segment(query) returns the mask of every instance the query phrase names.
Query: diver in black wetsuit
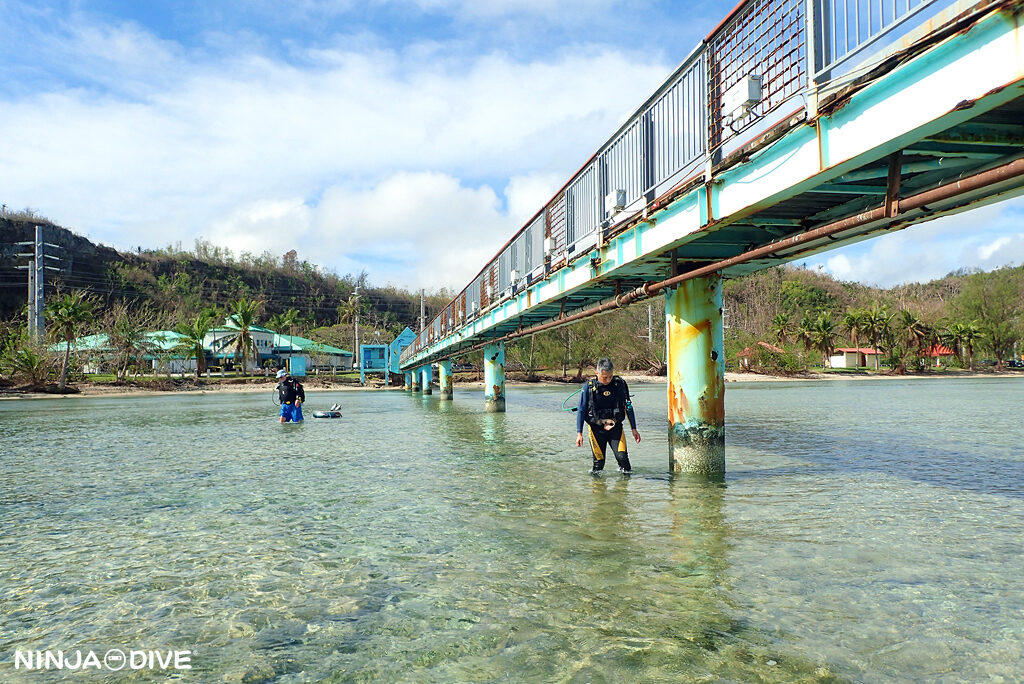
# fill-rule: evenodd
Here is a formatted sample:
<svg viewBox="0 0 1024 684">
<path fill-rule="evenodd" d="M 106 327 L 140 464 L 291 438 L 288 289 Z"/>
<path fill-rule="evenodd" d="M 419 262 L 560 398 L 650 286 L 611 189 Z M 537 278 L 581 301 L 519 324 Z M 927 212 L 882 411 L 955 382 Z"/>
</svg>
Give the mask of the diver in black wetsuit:
<svg viewBox="0 0 1024 684">
<path fill-rule="evenodd" d="M 631 473 L 631 466 L 628 456 L 622 422 L 628 418 L 635 441 L 639 443 L 642 439 L 636 428 L 636 421 L 630 398 L 628 387 L 623 379 L 613 374 L 613 364 L 609 359 L 603 358 L 597 361 L 596 377 L 588 381 L 581 390 L 577 413 L 577 429 L 576 446 L 582 446 L 584 435 L 584 422 L 587 426 L 587 432 L 593 455 L 592 473 L 598 473 L 604 469 L 606 446 L 610 444 L 618 464 L 618 472 Z"/>
<path fill-rule="evenodd" d="M 276 388 L 279 395 L 281 409 L 280 414 L 280 422 L 303 422 L 301 404 L 305 401 L 304 388 L 298 380 L 291 377 L 286 370 L 282 369 L 277 372 L 277 379 L 280 381 Z"/>
</svg>

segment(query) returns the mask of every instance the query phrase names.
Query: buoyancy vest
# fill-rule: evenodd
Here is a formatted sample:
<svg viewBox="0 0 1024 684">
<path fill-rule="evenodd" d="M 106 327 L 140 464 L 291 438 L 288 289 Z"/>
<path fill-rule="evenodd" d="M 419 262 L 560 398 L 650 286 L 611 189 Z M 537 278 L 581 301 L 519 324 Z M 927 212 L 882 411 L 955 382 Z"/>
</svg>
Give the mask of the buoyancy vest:
<svg viewBox="0 0 1024 684">
<path fill-rule="evenodd" d="M 612 381 L 607 385 L 601 385 L 595 377 L 588 382 L 587 390 L 590 394 L 588 405 L 587 422 L 594 423 L 606 420 L 623 421 L 626 416 L 626 406 L 627 400 L 624 381 L 618 376 L 613 376 Z"/>
<path fill-rule="evenodd" d="M 298 396 L 298 393 L 294 382 L 290 381 L 282 381 L 276 386 L 279 393 L 280 403 L 293 403 Z"/>
</svg>

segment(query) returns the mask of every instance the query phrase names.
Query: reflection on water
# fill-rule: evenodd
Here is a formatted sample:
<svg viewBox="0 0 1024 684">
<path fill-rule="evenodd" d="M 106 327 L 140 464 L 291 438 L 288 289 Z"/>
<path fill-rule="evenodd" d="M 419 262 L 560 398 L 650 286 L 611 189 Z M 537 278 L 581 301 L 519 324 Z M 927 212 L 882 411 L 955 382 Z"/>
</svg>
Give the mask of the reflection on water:
<svg viewBox="0 0 1024 684">
<path fill-rule="evenodd" d="M 719 483 L 668 476 L 663 387 L 639 387 L 635 393 L 643 444 L 630 446 L 635 475 L 589 476 L 589 454 L 573 446 L 574 415 L 558 411 L 566 389 L 512 388 L 506 414 L 485 414 L 482 392 L 457 388 L 454 403 L 402 392 L 310 394 L 309 409 L 341 402 L 345 419 L 280 426 L 268 394 L 0 402 L 0 681 L 59 681 L 59 675 L 13 671 L 14 649 L 167 648 L 192 650 L 198 681 L 771 681 L 1020 679 L 1024 487 L 1021 427 L 1004 407 L 1019 404 L 1019 380 L 736 386 L 729 387 L 728 474 Z M 150 680 L 154 673 L 89 675 L 96 681 Z"/>
</svg>

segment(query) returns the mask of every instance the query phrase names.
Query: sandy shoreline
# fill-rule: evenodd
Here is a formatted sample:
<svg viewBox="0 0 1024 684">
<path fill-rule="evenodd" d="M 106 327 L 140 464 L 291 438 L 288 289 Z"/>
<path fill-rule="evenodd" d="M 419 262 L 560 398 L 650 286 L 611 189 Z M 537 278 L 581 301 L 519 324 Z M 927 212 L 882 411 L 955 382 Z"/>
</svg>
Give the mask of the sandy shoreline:
<svg viewBox="0 0 1024 684">
<path fill-rule="evenodd" d="M 97 384 L 78 385 L 79 393 L 65 395 L 37 392 L 22 392 L 12 388 L 0 390 L 0 400 L 69 398 L 115 396 L 202 395 L 216 393 L 257 393 L 273 391 L 275 382 L 245 385 L 213 383 L 203 386 L 178 389 L 149 389 L 144 387 Z M 726 383 L 765 382 L 828 382 L 947 379 L 952 378 L 968 378 L 989 379 L 1024 378 L 1024 371 L 1011 370 L 1000 372 L 947 371 L 931 374 L 886 375 L 834 374 L 812 373 L 790 377 L 731 372 L 725 372 Z M 322 392 L 403 391 L 402 387 L 361 386 L 350 384 L 335 383 L 328 385 L 306 385 L 306 392 L 314 394 Z M 665 384 L 667 378 L 655 376 L 624 374 L 623 378 L 631 384 Z M 527 382 L 507 381 L 508 386 L 535 386 L 566 387 L 575 384 L 555 381 Z M 456 388 L 479 388 L 483 386 L 483 381 L 456 382 Z"/>
</svg>

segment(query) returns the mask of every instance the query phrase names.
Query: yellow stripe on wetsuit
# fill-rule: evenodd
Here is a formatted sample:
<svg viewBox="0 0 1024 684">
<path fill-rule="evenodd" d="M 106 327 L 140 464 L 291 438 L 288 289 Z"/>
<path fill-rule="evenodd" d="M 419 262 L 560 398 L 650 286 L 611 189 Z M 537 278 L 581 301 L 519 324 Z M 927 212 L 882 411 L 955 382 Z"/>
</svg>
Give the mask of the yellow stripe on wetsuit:
<svg viewBox="0 0 1024 684">
<path fill-rule="evenodd" d="M 598 443 L 592 427 L 591 425 L 587 424 L 589 438 L 593 453 L 594 459 L 600 461 L 604 460 L 605 456 Z"/>
</svg>

